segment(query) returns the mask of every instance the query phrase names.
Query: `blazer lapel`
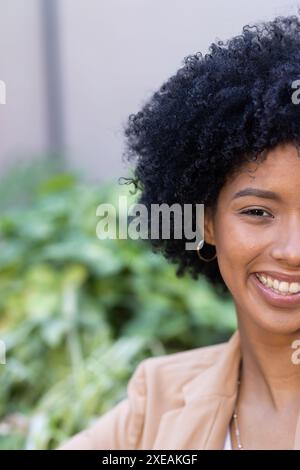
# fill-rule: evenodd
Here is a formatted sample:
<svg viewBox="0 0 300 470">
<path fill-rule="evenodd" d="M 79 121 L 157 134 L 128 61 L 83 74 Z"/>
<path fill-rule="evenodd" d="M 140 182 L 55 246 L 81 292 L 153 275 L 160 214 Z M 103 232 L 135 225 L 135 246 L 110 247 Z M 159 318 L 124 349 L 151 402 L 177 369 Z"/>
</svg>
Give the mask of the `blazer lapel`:
<svg viewBox="0 0 300 470">
<path fill-rule="evenodd" d="M 227 427 L 233 412 L 237 391 L 238 371 L 241 357 L 239 333 L 237 329 L 226 345 L 220 351 L 220 356 L 217 361 L 203 370 L 183 387 L 184 404 L 177 409 L 166 412 L 162 417 L 153 449 L 176 449 L 180 450 L 201 449 L 222 449 L 224 442 Z"/>
</svg>

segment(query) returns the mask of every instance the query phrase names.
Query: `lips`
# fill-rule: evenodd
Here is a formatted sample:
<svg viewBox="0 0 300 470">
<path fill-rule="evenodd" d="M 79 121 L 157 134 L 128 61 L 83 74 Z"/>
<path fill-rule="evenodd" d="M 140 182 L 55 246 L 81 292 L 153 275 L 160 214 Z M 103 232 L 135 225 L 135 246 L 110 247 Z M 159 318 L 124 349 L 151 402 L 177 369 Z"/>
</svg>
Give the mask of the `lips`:
<svg viewBox="0 0 300 470">
<path fill-rule="evenodd" d="M 276 307 L 284 307 L 289 308 L 296 307 L 300 307 L 300 293 L 292 294 L 283 294 L 277 293 L 267 286 L 262 284 L 257 277 L 255 273 L 252 273 L 250 276 L 251 280 L 260 296 L 268 303 Z M 284 281 L 286 280 L 286 276 L 285 279 L 280 278 Z"/>
</svg>

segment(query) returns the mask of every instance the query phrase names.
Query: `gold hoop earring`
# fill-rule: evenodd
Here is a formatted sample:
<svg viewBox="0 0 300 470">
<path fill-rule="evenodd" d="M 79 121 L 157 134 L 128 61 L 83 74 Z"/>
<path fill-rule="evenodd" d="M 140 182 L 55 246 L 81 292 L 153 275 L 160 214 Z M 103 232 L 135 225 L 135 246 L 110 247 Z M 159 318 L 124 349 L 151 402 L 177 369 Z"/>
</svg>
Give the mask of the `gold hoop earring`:
<svg viewBox="0 0 300 470">
<path fill-rule="evenodd" d="M 215 254 L 212 258 L 208 259 L 204 258 L 200 253 L 200 249 L 202 248 L 204 244 L 204 240 L 200 240 L 200 241 L 197 246 L 196 251 L 197 249 L 197 254 L 199 258 L 200 259 L 206 262 L 209 262 L 213 260 L 217 257 L 217 253 L 215 253 Z"/>
</svg>

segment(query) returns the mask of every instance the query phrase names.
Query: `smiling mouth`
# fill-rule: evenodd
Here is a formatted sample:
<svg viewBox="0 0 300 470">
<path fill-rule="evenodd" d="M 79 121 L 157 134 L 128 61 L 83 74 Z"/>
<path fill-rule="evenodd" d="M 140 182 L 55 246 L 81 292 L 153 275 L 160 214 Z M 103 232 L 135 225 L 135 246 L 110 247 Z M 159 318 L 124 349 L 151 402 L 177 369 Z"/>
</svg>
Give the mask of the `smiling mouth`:
<svg viewBox="0 0 300 470">
<path fill-rule="evenodd" d="M 257 273 L 254 273 L 256 278 L 263 287 L 264 285 L 264 288 L 269 290 L 273 292 L 278 295 L 282 295 L 284 297 L 291 297 L 300 294 L 300 291 L 296 292 L 284 292 L 280 290 L 268 285 L 263 282 Z"/>
</svg>

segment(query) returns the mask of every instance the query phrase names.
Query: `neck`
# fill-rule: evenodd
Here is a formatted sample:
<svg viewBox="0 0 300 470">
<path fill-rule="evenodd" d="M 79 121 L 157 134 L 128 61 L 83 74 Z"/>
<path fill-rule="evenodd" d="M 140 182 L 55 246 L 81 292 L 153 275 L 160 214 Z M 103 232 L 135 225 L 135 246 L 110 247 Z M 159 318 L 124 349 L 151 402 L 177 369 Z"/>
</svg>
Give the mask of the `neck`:
<svg viewBox="0 0 300 470">
<path fill-rule="evenodd" d="M 295 351 L 291 346 L 296 340 L 300 341 L 300 330 L 289 335 L 278 335 L 263 331 L 255 325 L 244 324 L 247 322 L 238 320 L 241 343 L 242 365 L 241 377 L 244 400 L 250 402 L 258 397 L 277 411 L 293 410 L 300 407 L 300 364 L 294 364 L 292 356 Z"/>
</svg>

